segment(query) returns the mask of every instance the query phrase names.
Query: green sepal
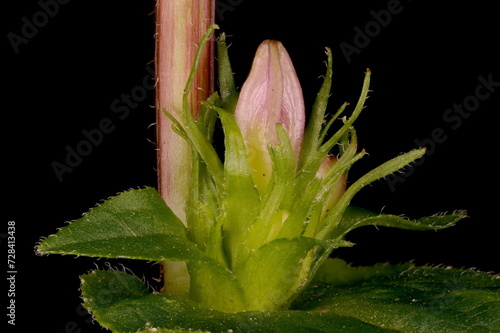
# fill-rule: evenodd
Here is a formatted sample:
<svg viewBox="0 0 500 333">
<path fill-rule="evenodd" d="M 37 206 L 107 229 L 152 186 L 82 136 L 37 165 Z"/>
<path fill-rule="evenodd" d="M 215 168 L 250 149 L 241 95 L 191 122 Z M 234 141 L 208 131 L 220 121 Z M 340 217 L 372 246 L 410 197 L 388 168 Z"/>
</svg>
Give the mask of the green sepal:
<svg viewBox="0 0 500 333">
<path fill-rule="evenodd" d="M 222 182 L 222 178 L 223 165 L 218 156 L 207 135 L 194 120 L 189 110 L 182 112 L 187 113 L 191 115 L 185 117 L 184 123 L 182 123 L 171 114 L 167 110 L 163 109 L 164 114 L 172 121 L 172 130 L 187 141 L 193 150 L 198 153 L 201 159 L 207 166 L 207 168 L 213 178 L 216 185 L 219 186 Z"/>
<path fill-rule="evenodd" d="M 387 263 L 378 263 L 371 266 L 361 266 L 355 267 L 348 264 L 343 260 L 339 258 L 327 258 L 321 265 L 317 271 L 313 279 L 312 284 L 327 284 L 333 287 L 345 287 L 347 286 L 361 283 L 377 277 L 390 276 L 399 274 L 415 266 L 411 263 L 405 263 L 392 265 Z M 303 299 L 308 297 L 306 292 L 299 299 Z M 316 287 L 311 286 L 311 290 Z"/>
<path fill-rule="evenodd" d="M 227 312 L 237 312 L 246 310 L 248 306 L 241 283 L 232 272 L 228 270 L 225 266 L 216 260 L 208 262 L 192 262 L 188 263 L 188 267 L 191 278 L 190 283 L 190 300 L 193 300 L 209 308 Z"/>
<path fill-rule="evenodd" d="M 290 298 L 305 281 L 299 279 L 302 275 L 303 264 L 309 252 L 322 243 L 312 238 L 301 237 L 292 239 L 276 239 L 264 245 L 250 254 L 247 259 L 234 268 L 234 273 L 240 282 L 245 292 L 246 298 L 249 304 L 248 310 L 274 310 L 283 309 Z"/>
<path fill-rule="evenodd" d="M 190 181 L 191 187 L 191 194 L 188 199 L 186 209 L 188 230 L 188 236 L 190 240 L 198 245 L 201 251 L 205 251 L 208 243 L 210 242 L 210 237 L 213 227 L 213 221 L 215 221 L 218 212 L 219 198 L 217 194 L 216 185 L 210 175 L 205 163 L 194 157 L 192 160 L 191 177 Z"/>
<path fill-rule="evenodd" d="M 434 230 L 439 230 L 451 227 L 459 221 L 467 216 L 465 211 L 457 211 L 450 214 L 439 214 L 414 220 L 395 215 L 385 214 L 379 214 L 360 208 L 352 206 L 348 206 L 344 213 L 340 222 L 333 232 L 332 238 L 336 239 L 342 237 L 350 231 L 356 228 L 369 225 L 373 225 L 387 227 L 392 227 L 402 229 L 419 231 Z"/>
<path fill-rule="evenodd" d="M 36 250 L 38 254 L 64 254 L 95 257 L 120 258 L 136 259 L 157 261 L 168 260 L 185 260 L 206 261 L 205 257 L 195 244 L 187 239 L 185 227 L 166 204 L 154 188 L 144 188 L 124 192 L 105 201 L 85 214 L 79 219 L 60 229 L 57 233 L 42 240 L 37 246 Z"/>
<path fill-rule="evenodd" d="M 217 192 L 217 182 L 214 180 L 218 177 L 213 177 L 210 172 L 214 168 L 209 168 L 195 149 L 191 151 L 191 177 L 189 182 L 190 186 L 191 194 L 188 198 L 186 209 L 188 231 L 188 235 L 191 241 L 195 242 L 204 251 L 210 241 L 210 237 L 213 227 L 213 222 L 218 214 L 219 202 L 219 196 Z M 217 93 L 213 93 L 206 102 L 202 103 L 197 121 L 197 125 L 205 136 L 210 143 L 213 138 L 215 126 L 218 116 L 213 108 L 221 106 L 221 99 Z M 188 142 L 190 141 L 186 133 L 185 137 Z"/>
<path fill-rule="evenodd" d="M 301 156 L 298 165 L 300 168 L 307 164 L 323 142 L 320 138 L 320 134 L 324 124 L 325 118 L 325 114 L 331 90 L 333 70 L 333 58 L 331 49 L 327 48 L 327 70 L 322 85 L 314 103 L 312 110 L 304 135 L 304 139 L 301 152 Z M 332 117 L 330 124 L 337 117 Z"/>
<path fill-rule="evenodd" d="M 325 195 L 341 176 L 345 172 L 358 160 L 366 154 L 363 150 L 356 155 L 357 142 L 354 130 L 352 126 L 361 113 L 368 95 L 371 74 L 370 69 L 366 71 L 360 96 L 352 114 L 348 119 L 343 118 L 343 126 L 330 138 L 324 142 L 329 128 L 344 110 L 349 103 L 345 103 L 324 126 L 326 108 L 331 86 L 331 71 L 332 61 L 331 52 L 328 50 L 328 58 L 327 73 L 313 108 L 312 118 L 308 124 L 305 135 L 303 148 L 295 181 L 293 194 L 294 208 L 293 217 L 287 221 L 282 229 L 281 237 L 290 237 L 299 233 L 316 236 L 318 234 L 320 239 L 326 239 L 333 223 L 323 218 L 321 201 L 325 201 Z M 348 146 L 340 148 L 340 158 L 329 176 L 322 182 L 316 177 L 318 170 L 333 148 L 340 143 Z M 343 209 L 333 209 L 340 214 L 336 219 L 340 217 Z M 311 225 L 305 226 L 303 221 L 307 221 Z M 316 197 L 324 197 L 320 200 L 316 200 Z M 346 150 L 353 153 L 346 155 Z"/>
<path fill-rule="evenodd" d="M 218 107 L 221 105 L 222 101 L 218 93 L 214 91 L 205 102 L 201 103 L 200 111 L 198 116 L 197 123 L 198 126 L 210 142 L 212 141 L 214 133 L 216 121 L 217 121 L 217 114 L 212 107 Z"/>
<path fill-rule="evenodd" d="M 330 239 L 332 234 L 336 228 L 345 211 L 349 205 L 352 199 L 362 188 L 403 168 L 411 163 L 425 154 L 425 149 L 416 149 L 398 156 L 382 164 L 361 177 L 349 187 L 335 206 L 324 219 L 322 229 L 317 233 L 316 237 L 320 239 Z"/>
<path fill-rule="evenodd" d="M 321 188 L 321 179 L 313 177 L 301 193 L 294 188 L 293 206 L 291 209 L 289 217 L 285 220 L 278 236 L 280 238 L 292 238 L 301 235 L 309 222 L 311 214 L 314 214 L 314 209 L 322 209 L 316 205 L 316 197 Z"/>
<path fill-rule="evenodd" d="M 217 40 L 217 57 L 218 75 L 219 89 L 222 100 L 222 108 L 230 113 L 234 113 L 235 108 L 237 103 L 239 94 L 236 88 L 229 58 L 228 53 L 228 48 L 226 42 L 226 37 L 225 33 L 221 33 Z"/>
<path fill-rule="evenodd" d="M 344 125 L 330 138 L 326 142 L 322 144 L 318 150 L 318 154 L 326 156 L 336 144 L 340 141 L 347 131 L 349 131 L 354 123 L 357 119 L 361 113 L 364 107 L 366 101 L 368 97 L 369 89 L 371 78 L 371 72 L 368 68 L 363 81 L 363 85 L 361 91 L 360 96 L 351 116 L 346 120 L 344 120 Z M 339 110 L 343 110 L 343 106 L 342 108 Z"/>
<path fill-rule="evenodd" d="M 220 108 L 214 108 L 218 113 L 224 129 L 225 147 L 224 167 L 222 191 L 220 192 L 221 198 L 221 215 L 216 224 L 215 228 L 219 231 L 222 227 L 226 251 L 232 255 L 227 258 L 229 267 L 232 267 L 237 264 L 239 248 L 244 240 L 248 229 L 253 222 L 258 212 L 255 208 L 260 206 L 260 196 L 255 186 L 251 172 L 248 153 L 239 128 L 234 117 L 234 115 Z"/>
<path fill-rule="evenodd" d="M 301 158 L 301 166 L 298 171 L 297 192 L 301 195 L 313 180 L 321 164 L 334 147 L 336 145 L 345 138 L 345 135 L 352 130 L 352 126 L 359 116 L 364 107 L 364 103 L 368 97 L 371 73 L 368 69 L 365 75 L 360 96 L 352 114 L 348 119 L 343 119 L 344 125 L 324 143 L 326 132 L 319 132 L 311 130 L 312 134 L 309 134 L 309 142 L 306 148 L 306 152 Z M 332 118 L 336 120 L 347 104 L 344 104 Z M 317 97 L 326 99 L 325 92 L 321 92 Z M 313 134 L 318 135 L 314 144 Z M 328 121 L 327 125 L 328 127 L 332 124 Z M 317 118 L 316 122 L 320 121 Z"/>
<path fill-rule="evenodd" d="M 253 224 L 249 228 L 244 244 L 240 249 L 238 256 L 240 260 L 244 260 L 248 254 L 268 242 L 276 238 L 282 228 L 284 221 L 289 217 L 292 206 L 290 188 L 293 187 L 295 159 L 292 147 L 290 141 L 286 132 L 280 124 L 277 128 L 279 143 L 275 145 L 269 145 L 268 149 L 271 158 L 273 172 L 269 183 L 264 194 L 260 208 L 257 210 L 259 213 Z M 293 235 L 289 234 L 287 238 L 299 237 L 300 233 Z"/>
</svg>

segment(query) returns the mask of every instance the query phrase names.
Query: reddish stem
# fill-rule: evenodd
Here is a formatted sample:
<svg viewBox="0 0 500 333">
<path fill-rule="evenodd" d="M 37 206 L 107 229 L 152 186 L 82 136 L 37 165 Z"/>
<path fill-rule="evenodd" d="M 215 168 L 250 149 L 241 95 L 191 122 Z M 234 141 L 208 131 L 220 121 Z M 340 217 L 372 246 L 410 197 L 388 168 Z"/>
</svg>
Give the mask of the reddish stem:
<svg viewBox="0 0 500 333">
<path fill-rule="evenodd" d="M 210 25 L 214 24 L 215 8 L 215 0 L 157 0 L 156 7 L 156 53 L 155 57 L 157 81 L 156 85 L 157 131 L 157 156 L 158 188 L 159 192 L 173 212 L 186 224 L 186 202 L 190 191 L 189 182 L 191 163 L 191 153 L 188 144 L 171 129 L 172 123 L 163 113 L 164 109 L 173 114 L 177 119 L 181 121 L 182 99 L 185 85 L 192 67 L 198 43 Z M 213 43 L 209 43 L 209 46 L 204 49 L 202 59 L 189 97 L 191 110 L 196 118 L 199 110 L 200 101 L 206 100 L 214 88 Z M 163 266 L 165 292 L 186 296 L 189 280 L 184 263 L 166 262 Z"/>
</svg>

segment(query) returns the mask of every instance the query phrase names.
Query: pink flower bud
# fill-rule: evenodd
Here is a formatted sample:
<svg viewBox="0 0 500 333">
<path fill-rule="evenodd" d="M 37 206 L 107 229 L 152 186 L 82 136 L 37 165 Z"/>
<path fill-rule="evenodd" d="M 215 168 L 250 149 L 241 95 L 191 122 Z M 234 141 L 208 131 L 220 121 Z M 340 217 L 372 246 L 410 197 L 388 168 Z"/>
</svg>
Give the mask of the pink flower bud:
<svg viewBox="0 0 500 333">
<path fill-rule="evenodd" d="M 266 189 L 272 170 L 271 160 L 267 149 L 268 145 L 278 143 L 276 125 L 281 124 L 288 134 L 296 159 L 298 160 L 303 139 L 305 123 L 305 110 L 301 86 L 291 60 L 287 52 L 281 42 L 272 40 L 265 40 L 259 47 L 256 53 L 250 73 L 241 90 L 235 113 L 236 120 L 240 128 L 249 153 L 250 165 L 252 169 L 255 183 L 261 194 Z"/>
</svg>

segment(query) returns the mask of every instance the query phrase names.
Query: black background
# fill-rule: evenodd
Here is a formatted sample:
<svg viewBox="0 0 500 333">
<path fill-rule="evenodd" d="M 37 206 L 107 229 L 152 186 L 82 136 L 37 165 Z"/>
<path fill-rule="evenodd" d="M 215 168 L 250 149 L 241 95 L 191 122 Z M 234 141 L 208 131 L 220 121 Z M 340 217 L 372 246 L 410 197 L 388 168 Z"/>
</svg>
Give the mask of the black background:
<svg viewBox="0 0 500 333">
<path fill-rule="evenodd" d="M 389 261 L 394 263 L 414 260 L 418 264 L 444 264 L 500 273 L 497 207 L 499 183 L 497 173 L 497 113 L 500 102 L 500 87 L 454 130 L 443 118 L 445 111 L 475 93 L 479 75 L 499 83 L 498 21 L 494 4 L 484 5 L 480 1 L 437 4 L 432 2 L 401 0 L 400 11 L 348 62 L 340 47 L 341 42 L 354 45 L 355 26 L 362 30 L 374 19 L 370 12 L 385 9 L 391 1 L 319 1 L 296 2 L 284 1 L 220 1 L 217 19 L 223 31 L 230 35 L 230 52 L 237 81 L 240 87 L 247 74 L 255 51 L 261 41 L 268 38 L 281 40 L 289 52 L 303 86 L 306 105 L 311 106 L 325 70 L 325 46 L 334 50 L 334 85 L 329 110 L 335 110 L 345 101 L 356 103 L 366 67 L 372 70 L 372 94 L 356 126 L 360 144 L 370 154 L 353 168 L 350 177 L 354 179 L 394 156 L 417 147 L 415 140 L 429 139 L 433 130 L 441 128 L 448 139 L 435 145 L 423 163 L 392 190 L 384 180 L 365 189 L 354 200 L 355 204 L 372 210 L 417 217 L 466 208 L 470 217 L 453 228 L 437 232 L 414 232 L 368 227 L 353 231 L 347 238 L 358 244 L 355 248 L 338 251 L 338 255 L 355 264 L 369 264 Z M 159 268 L 151 263 L 59 256 L 36 257 L 33 249 L 40 237 L 52 234 L 67 221 L 75 219 L 101 200 L 129 188 L 156 185 L 154 135 L 155 112 L 153 91 L 122 121 L 111 110 L 111 102 L 140 85 L 147 74 L 145 68 L 154 58 L 154 5 L 152 1 L 69 1 L 16 53 L 7 37 L 8 32 L 20 34 L 24 17 L 30 18 L 41 9 L 36 1 L 9 2 L 2 11 L 4 57 L 2 125 L 3 174 L 6 184 L 3 199 L 3 234 L 9 220 L 16 221 L 17 274 L 16 289 L 17 318 L 15 331 L 29 328 L 38 332 L 97 332 L 102 330 L 89 322 L 89 316 L 79 309 L 79 275 L 97 267 L 124 265 L 153 284 Z M 81 131 L 95 129 L 103 118 L 111 119 L 115 127 L 72 172 L 65 174 L 61 183 L 50 165 L 55 161 L 64 162 L 67 146 L 75 147 L 84 137 Z"/>
</svg>

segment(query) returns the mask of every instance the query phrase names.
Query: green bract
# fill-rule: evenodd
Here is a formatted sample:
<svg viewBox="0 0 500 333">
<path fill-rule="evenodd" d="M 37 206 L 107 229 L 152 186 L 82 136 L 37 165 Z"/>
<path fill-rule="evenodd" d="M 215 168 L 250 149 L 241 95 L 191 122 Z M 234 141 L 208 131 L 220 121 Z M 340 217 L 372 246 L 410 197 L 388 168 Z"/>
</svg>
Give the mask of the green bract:
<svg viewBox="0 0 500 333">
<path fill-rule="evenodd" d="M 440 327 L 440 332 L 452 327 L 463 329 L 468 321 L 486 329 L 498 326 L 498 303 L 498 282 L 489 275 L 465 271 L 426 268 L 417 269 L 410 265 L 386 266 L 357 269 L 327 258 L 335 248 L 353 246 L 343 238 L 351 230 L 368 224 L 414 230 L 435 230 L 450 227 L 466 215 L 463 211 L 415 220 L 406 219 L 399 216 L 376 214 L 350 205 L 353 196 L 365 186 L 404 167 L 424 154 L 423 149 L 407 152 L 381 165 L 354 182 L 333 201 L 330 194 L 347 174 L 351 166 L 366 153 L 357 151 L 357 139 L 353 124 L 362 110 L 369 91 L 370 71 L 366 72 L 359 99 L 350 117 L 339 118 L 348 104 L 343 105 L 332 118 L 325 117 L 332 76 L 332 53 L 327 48 L 327 71 L 306 129 L 298 162 L 286 130 L 278 123 L 276 127 L 278 142 L 267 146 L 273 170 L 270 181 L 262 193 L 256 187 L 251 170 L 249 153 L 234 115 L 238 100 L 223 34 L 218 38 L 218 53 L 220 93 L 214 93 L 204 104 L 196 121 L 189 110 L 187 99 L 203 46 L 213 31 L 212 26 L 202 41 L 187 85 L 182 119 L 178 120 L 165 111 L 173 122 L 173 130 L 188 141 L 192 149 L 191 195 L 187 207 L 187 228 L 173 213 L 153 188 L 130 190 L 109 199 L 55 234 L 43 240 L 36 248 L 39 254 L 64 254 L 157 261 L 187 261 L 191 282 L 189 300 L 161 294 L 149 294 L 145 286 L 134 276 L 112 271 L 95 271 L 81 278 L 84 304 L 102 325 L 117 332 L 179 332 L 183 331 L 214 332 L 260 331 L 265 332 L 334 332 L 341 328 L 358 332 L 371 332 L 393 330 L 434 330 L 428 315 L 440 321 L 456 320 L 456 325 Z M 224 158 L 222 162 L 212 144 L 216 119 L 221 121 L 224 132 Z M 322 165 L 333 153 L 335 161 L 319 172 Z M 327 134 L 337 123 L 339 128 L 330 138 Z M 98 299 L 104 293 L 113 295 L 104 302 Z M 484 312 L 479 318 L 474 311 L 479 309 Z M 452 287 L 445 281 L 454 278 Z"/>
</svg>

